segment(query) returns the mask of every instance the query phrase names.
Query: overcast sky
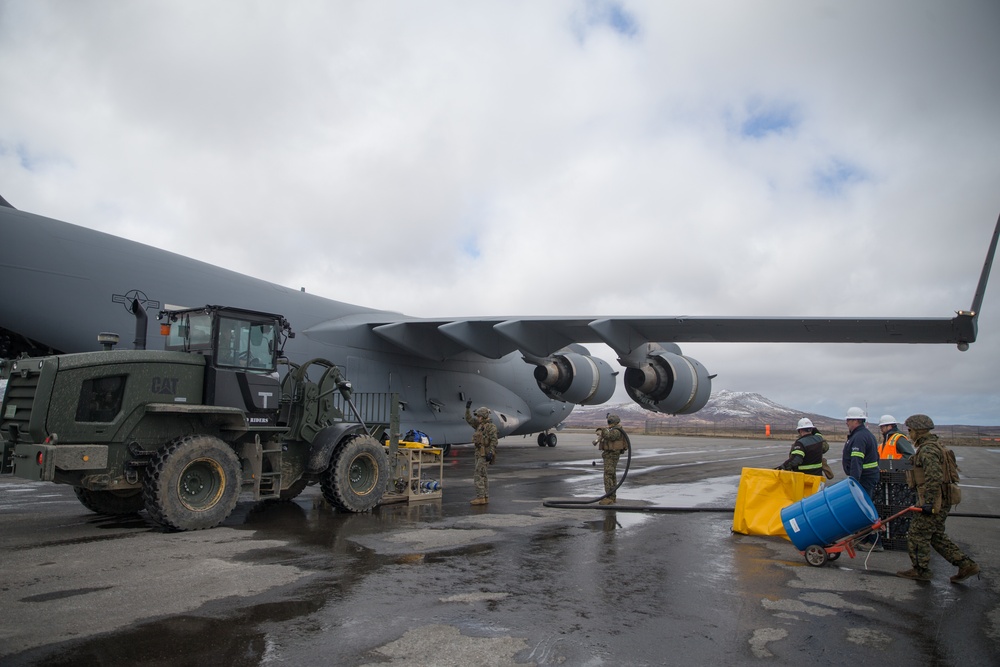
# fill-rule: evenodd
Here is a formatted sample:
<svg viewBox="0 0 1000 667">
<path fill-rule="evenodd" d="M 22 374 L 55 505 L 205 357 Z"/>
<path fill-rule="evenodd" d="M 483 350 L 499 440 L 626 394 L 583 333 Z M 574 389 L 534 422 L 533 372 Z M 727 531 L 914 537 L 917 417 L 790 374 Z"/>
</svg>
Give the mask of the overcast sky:
<svg viewBox="0 0 1000 667">
<path fill-rule="evenodd" d="M 0 0 L 0 194 L 16 207 L 130 238 L 329 298 L 426 317 L 485 315 L 949 316 L 969 307 L 1000 207 L 1000 6 L 996 0 L 784 2 L 672 1 L 327 2 Z M 940 423 L 1000 424 L 1000 267 L 984 302 L 979 341 L 963 354 L 951 346 L 688 345 L 683 348 L 718 376 L 713 389 L 758 392 L 784 405 L 837 418 L 858 404 L 872 415 L 926 412 Z M 590 346 L 611 361 L 608 347 Z"/>
</svg>

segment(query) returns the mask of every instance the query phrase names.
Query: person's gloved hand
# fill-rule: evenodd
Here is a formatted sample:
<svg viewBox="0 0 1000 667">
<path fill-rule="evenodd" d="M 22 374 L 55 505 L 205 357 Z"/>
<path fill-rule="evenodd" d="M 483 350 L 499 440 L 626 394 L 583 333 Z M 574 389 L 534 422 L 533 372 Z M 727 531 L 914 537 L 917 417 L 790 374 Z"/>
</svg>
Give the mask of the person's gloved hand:
<svg viewBox="0 0 1000 667">
<path fill-rule="evenodd" d="M 921 513 L 925 515 L 934 515 L 934 510 L 933 506 L 928 504 L 921 507 Z"/>
<path fill-rule="evenodd" d="M 495 456 L 493 452 L 488 452 L 485 457 L 487 464 L 491 464 L 494 460 Z"/>
<path fill-rule="evenodd" d="M 471 400 L 467 400 L 465 406 L 467 410 L 470 408 L 471 408 L 472 402 Z"/>
</svg>

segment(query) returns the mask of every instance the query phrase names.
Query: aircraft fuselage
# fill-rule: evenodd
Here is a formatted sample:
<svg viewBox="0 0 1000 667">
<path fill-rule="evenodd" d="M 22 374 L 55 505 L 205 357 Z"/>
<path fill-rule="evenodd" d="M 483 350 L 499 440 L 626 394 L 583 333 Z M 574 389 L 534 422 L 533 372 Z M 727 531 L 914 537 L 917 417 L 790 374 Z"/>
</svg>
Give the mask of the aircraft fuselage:
<svg viewBox="0 0 1000 667">
<path fill-rule="evenodd" d="M 112 295 L 135 295 L 160 305 L 148 308 L 151 320 L 160 306 L 194 307 L 211 304 L 280 313 L 288 319 L 297 335 L 286 343 L 285 351 L 290 360 L 298 364 L 314 358 L 325 358 L 342 367 L 358 392 L 397 392 L 404 406 L 403 429 L 415 428 L 431 435 L 435 444 L 469 442 L 473 430 L 464 421 L 465 400 L 480 402 L 494 409 L 501 435 L 529 434 L 555 427 L 571 412 L 573 405 L 546 397 L 532 377 L 533 366 L 524 363 L 516 351 L 494 360 L 469 351 L 449 360 L 433 361 L 404 353 L 362 326 L 343 327 L 338 324 L 399 318 L 395 314 L 336 301 L 254 278 L 159 249 L 78 226 L 0 206 L 0 235 L 4 240 L 4 252 L 0 262 L 0 326 L 52 350 L 65 353 L 99 350 L 98 332 L 118 332 L 123 347 L 129 346 L 135 329 L 134 318 L 123 305 L 112 302 Z M 147 348 L 162 348 L 154 321 L 149 329 Z"/>
</svg>

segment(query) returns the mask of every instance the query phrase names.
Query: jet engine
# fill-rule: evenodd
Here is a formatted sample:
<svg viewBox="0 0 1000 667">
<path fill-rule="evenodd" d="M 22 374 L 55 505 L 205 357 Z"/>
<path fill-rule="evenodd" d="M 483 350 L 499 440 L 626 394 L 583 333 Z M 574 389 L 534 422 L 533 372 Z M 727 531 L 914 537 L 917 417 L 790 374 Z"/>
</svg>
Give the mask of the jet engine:
<svg viewBox="0 0 1000 667">
<path fill-rule="evenodd" d="M 699 411 L 710 399 L 712 378 L 702 364 L 695 359 L 682 355 L 679 347 L 671 343 L 660 344 L 647 343 L 644 362 L 626 368 L 624 381 L 627 393 L 637 404 L 651 411 L 669 414 L 689 414 Z"/>
<path fill-rule="evenodd" d="M 558 400 L 581 405 L 594 405 L 604 403 L 612 397 L 616 387 L 615 372 L 605 360 L 567 349 L 535 362 L 534 376 L 540 389 L 549 397 Z M 586 348 L 574 345 L 573 347 L 586 352 Z"/>
</svg>

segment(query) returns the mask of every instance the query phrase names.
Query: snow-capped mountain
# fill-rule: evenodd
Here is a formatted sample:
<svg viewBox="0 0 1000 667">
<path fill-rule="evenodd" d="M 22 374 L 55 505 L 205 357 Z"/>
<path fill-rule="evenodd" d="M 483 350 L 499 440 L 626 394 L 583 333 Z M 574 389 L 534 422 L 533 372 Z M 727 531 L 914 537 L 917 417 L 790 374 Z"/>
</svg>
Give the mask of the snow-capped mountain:
<svg viewBox="0 0 1000 667">
<path fill-rule="evenodd" d="M 642 425 L 648 420 L 667 420 L 674 425 L 728 424 L 752 427 L 769 423 L 776 428 L 793 428 L 800 418 L 809 417 L 820 430 L 844 429 L 844 420 L 804 412 L 777 404 L 758 393 L 721 390 L 712 395 L 704 408 L 692 415 L 671 416 L 650 412 L 631 402 L 612 405 L 582 406 L 576 407 L 566 422 L 567 426 L 591 426 L 603 423 L 607 414 L 612 412 L 619 415 L 624 424 Z"/>
</svg>

